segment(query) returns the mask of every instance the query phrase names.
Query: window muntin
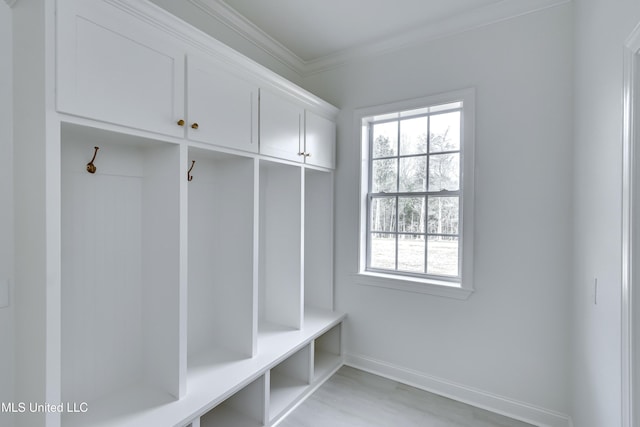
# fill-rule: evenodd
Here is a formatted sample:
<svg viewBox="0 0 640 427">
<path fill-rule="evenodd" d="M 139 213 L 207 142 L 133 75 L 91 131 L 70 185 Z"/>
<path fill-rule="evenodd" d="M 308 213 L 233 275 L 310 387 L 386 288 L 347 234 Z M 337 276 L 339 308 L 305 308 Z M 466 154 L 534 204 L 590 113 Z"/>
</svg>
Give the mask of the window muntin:
<svg viewBox="0 0 640 427">
<path fill-rule="evenodd" d="M 368 144 L 368 169 L 366 244 L 366 271 L 432 278 L 441 281 L 460 282 L 462 267 L 461 221 L 462 189 L 462 143 L 463 125 L 462 102 L 449 103 L 422 108 L 363 118 L 363 129 L 368 134 L 363 136 L 363 143 Z"/>
</svg>

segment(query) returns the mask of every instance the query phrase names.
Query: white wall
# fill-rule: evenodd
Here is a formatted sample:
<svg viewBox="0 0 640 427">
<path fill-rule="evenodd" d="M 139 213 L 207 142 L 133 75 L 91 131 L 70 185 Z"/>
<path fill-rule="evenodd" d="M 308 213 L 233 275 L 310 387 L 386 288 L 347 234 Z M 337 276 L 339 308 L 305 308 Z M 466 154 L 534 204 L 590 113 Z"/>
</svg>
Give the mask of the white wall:
<svg viewBox="0 0 640 427">
<path fill-rule="evenodd" d="M 340 107 L 336 187 L 336 264 L 337 308 L 348 313 L 346 350 L 351 360 L 402 376 L 465 399 L 535 421 L 566 426 L 569 409 L 568 382 L 570 339 L 570 300 L 572 232 L 572 5 L 565 5 L 453 36 L 417 45 L 379 57 L 366 59 L 303 79 L 304 87 Z M 469 87 L 476 87 L 476 180 L 475 293 L 465 301 L 358 285 L 354 276 L 357 268 L 358 216 L 358 152 L 353 123 L 353 109 Z"/>
<path fill-rule="evenodd" d="M 621 260 L 622 92 L 623 44 L 640 19 L 640 4 L 635 0 L 581 0 L 575 2 L 576 20 L 575 141 L 575 227 L 574 336 L 572 402 L 575 426 L 586 427 L 615 426 L 620 424 L 621 355 L 620 350 Z M 593 281 L 598 278 L 598 305 L 593 305 Z"/>
<path fill-rule="evenodd" d="M 5 2 L 0 2 L 0 65 L 0 280 L 9 279 L 12 283 L 13 275 L 13 192 L 12 188 L 13 178 L 12 157 L 13 159 L 12 128 L 12 21 L 11 10 Z M 0 308 L 0 402 L 10 402 L 13 398 L 13 351 L 14 347 L 13 328 L 13 308 Z M 9 426 L 11 422 L 8 414 L 0 413 L 0 425 Z"/>
</svg>

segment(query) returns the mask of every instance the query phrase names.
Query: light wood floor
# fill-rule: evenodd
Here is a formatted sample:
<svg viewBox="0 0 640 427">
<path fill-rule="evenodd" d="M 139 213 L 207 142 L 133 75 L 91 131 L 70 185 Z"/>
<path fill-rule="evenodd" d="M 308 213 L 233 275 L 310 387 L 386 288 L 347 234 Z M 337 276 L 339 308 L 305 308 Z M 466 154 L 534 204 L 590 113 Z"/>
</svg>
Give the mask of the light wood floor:
<svg viewBox="0 0 640 427">
<path fill-rule="evenodd" d="M 531 425 L 430 393 L 346 366 L 341 369 L 302 404 L 280 423 L 277 427 L 531 427 Z"/>
</svg>

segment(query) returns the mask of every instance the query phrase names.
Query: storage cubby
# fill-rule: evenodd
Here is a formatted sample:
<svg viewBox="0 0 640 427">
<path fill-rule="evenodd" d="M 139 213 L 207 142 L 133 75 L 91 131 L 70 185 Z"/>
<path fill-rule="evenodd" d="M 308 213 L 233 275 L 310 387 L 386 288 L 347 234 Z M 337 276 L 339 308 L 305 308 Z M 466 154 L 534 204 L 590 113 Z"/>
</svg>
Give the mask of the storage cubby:
<svg viewBox="0 0 640 427">
<path fill-rule="evenodd" d="M 188 184 L 188 341 L 188 362 L 190 368 L 199 365 L 210 365 L 255 356 L 257 337 L 257 319 L 254 311 L 257 285 L 256 264 L 257 238 L 254 233 L 256 226 L 256 159 L 210 151 L 191 147 L 189 151 L 189 167 L 194 160 L 192 173 L 193 178 Z"/>
<path fill-rule="evenodd" d="M 260 427 L 266 425 L 266 389 L 265 376 L 263 375 L 208 412 L 200 418 L 200 427 Z"/>
<path fill-rule="evenodd" d="M 179 319 L 180 283 L 180 149 L 177 145 L 78 126 L 63 124 L 61 134 L 61 242 L 62 249 L 61 322 L 61 399 L 67 402 L 88 402 L 97 414 L 101 402 L 127 398 L 127 405 L 104 409 L 114 417 L 123 411 L 135 411 L 179 398 L 181 393 Z M 95 154 L 96 173 L 88 173 L 87 164 Z"/>
<path fill-rule="evenodd" d="M 291 408 L 307 390 L 311 380 L 311 345 L 307 344 L 301 349 L 277 365 L 269 371 L 270 394 L 269 395 L 269 416 L 270 420 L 274 420 Z"/>
<path fill-rule="evenodd" d="M 333 310 L 334 305 L 333 296 L 333 220 L 334 216 L 333 207 L 333 191 L 334 181 L 331 173 L 306 168 L 305 174 L 304 223 L 304 296 L 305 306 L 328 310 Z"/>
<path fill-rule="evenodd" d="M 314 340 L 313 345 L 313 364 L 314 368 L 313 377 L 313 382 L 322 380 L 332 374 L 342 363 L 341 338 L 341 322 Z"/>
<path fill-rule="evenodd" d="M 303 243 L 302 236 L 302 200 L 304 171 L 301 167 L 261 160 L 259 170 L 259 194 L 260 240 L 259 249 L 260 253 L 259 272 L 259 317 L 261 333 L 267 333 L 280 329 L 301 329 L 303 311 L 302 272 Z"/>
</svg>

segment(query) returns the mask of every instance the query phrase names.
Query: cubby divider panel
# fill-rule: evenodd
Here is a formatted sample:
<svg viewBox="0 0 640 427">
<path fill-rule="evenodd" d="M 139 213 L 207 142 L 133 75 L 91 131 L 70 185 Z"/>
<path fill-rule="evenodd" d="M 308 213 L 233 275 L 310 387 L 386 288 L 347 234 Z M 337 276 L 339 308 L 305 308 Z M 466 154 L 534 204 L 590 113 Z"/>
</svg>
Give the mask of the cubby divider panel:
<svg viewBox="0 0 640 427">
<path fill-rule="evenodd" d="M 62 248 L 61 391 L 63 401 L 88 402 L 94 406 L 122 395 L 132 396 L 129 409 L 135 412 L 136 401 L 141 405 L 170 401 L 180 396 L 179 342 L 180 238 L 180 149 L 178 145 L 72 125 L 62 125 L 61 161 Z M 88 173 L 87 164 L 95 153 L 95 173 Z M 115 415 L 125 408 L 112 408 Z"/>
<path fill-rule="evenodd" d="M 302 198 L 304 175 L 304 170 L 298 166 L 260 160 L 260 195 L 259 208 L 260 216 L 259 309 L 260 329 L 270 329 L 275 325 L 286 328 L 301 329 L 303 314 L 303 299 L 302 282 L 303 274 L 302 259 L 304 250 L 302 233 L 303 213 Z"/>
<path fill-rule="evenodd" d="M 252 158 L 214 152 L 191 147 L 189 151 L 189 165 L 194 161 L 192 173 L 193 179 L 188 184 L 188 227 L 189 231 L 188 258 L 188 346 L 189 364 L 213 364 L 255 356 L 257 337 L 257 317 L 255 311 L 257 292 L 255 219 L 255 202 L 256 160 Z"/>
</svg>

